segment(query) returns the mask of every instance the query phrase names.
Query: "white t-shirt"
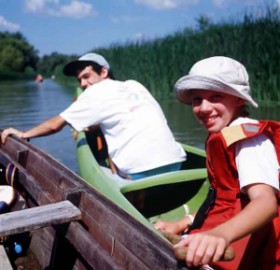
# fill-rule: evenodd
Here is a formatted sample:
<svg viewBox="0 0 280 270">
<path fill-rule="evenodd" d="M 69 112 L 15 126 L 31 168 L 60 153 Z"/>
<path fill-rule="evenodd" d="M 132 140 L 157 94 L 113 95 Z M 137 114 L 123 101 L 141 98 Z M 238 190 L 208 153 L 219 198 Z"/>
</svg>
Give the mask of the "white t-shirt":
<svg viewBox="0 0 280 270">
<path fill-rule="evenodd" d="M 107 141 L 109 154 L 114 162 L 123 173 L 137 173 L 185 160 L 185 153 L 181 145 L 176 142 L 168 126 L 164 115 L 159 105 L 145 87 L 141 84 L 133 80 L 129 80 L 124 82 L 107 79 L 89 87 L 79 96 L 77 100 L 59 115 L 64 119 L 74 128 L 79 132 L 93 125 L 99 125 Z"/>
<path fill-rule="evenodd" d="M 236 155 L 235 159 L 239 175 L 240 189 L 248 185 L 256 183 L 263 183 L 269 185 L 273 187 L 277 190 L 279 190 L 279 166 L 278 162 L 275 148 L 271 141 L 266 135 L 260 134 L 260 135 L 253 137 L 249 139 L 238 142 L 235 147 L 236 151 Z M 258 121 L 253 119 L 240 117 L 231 123 L 230 126 L 238 125 L 246 123 L 258 123 Z"/>
</svg>

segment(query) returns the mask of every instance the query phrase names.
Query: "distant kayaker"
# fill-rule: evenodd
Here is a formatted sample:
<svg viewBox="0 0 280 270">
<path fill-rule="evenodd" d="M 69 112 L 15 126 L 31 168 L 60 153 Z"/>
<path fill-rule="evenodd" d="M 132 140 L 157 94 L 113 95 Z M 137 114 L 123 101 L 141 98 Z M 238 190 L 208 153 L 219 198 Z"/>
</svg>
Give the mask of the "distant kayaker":
<svg viewBox="0 0 280 270">
<path fill-rule="evenodd" d="M 38 74 L 35 79 L 36 82 L 43 82 L 44 79 L 42 75 L 40 74 Z"/>
<path fill-rule="evenodd" d="M 244 104 L 247 102 L 254 107 L 258 107 L 257 103 L 251 98 L 248 74 L 244 66 L 233 59 L 225 57 L 217 56 L 198 61 L 191 69 L 189 74 L 179 79 L 175 86 L 177 99 L 183 103 L 191 105 L 195 116 L 204 128 L 208 131 L 209 135 L 206 141 L 207 163 L 207 169 L 211 187 L 204 203 L 195 215 L 189 215 L 179 221 L 171 222 L 158 221 L 155 226 L 158 230 L 175 233 L 186 233 L 180 242 L 174 246 L 175 253 L 182 247 L 189 247 L 185 260 L 189 267 L 210 264 L 215 269 L 270 269 L 280 269 L 280 254 L 279 183 L 280 139 L 280 123 L 272 121 L 260 121 L 249 118 L 248 107 Z M 226 249 L 229 245 L 233 247 L 235 254 L 234 260 L 227 262 L 219 260 Z"/>
<path fill-rule="evenodd" d="M 109 155 L 117 168 L 118 174 L 125 178 L 132 179 L 137 179 L 161 173 L 180 170 L 181 162 L 185 160 L 185 153 L 181 145 L 175 141 L 174 137 L 168 125 L 165 117 L 159 105 L 146 88 L 138 82 L 133 80 L 121 81 L 114 80 L 110 66 L 104 57 L 95 53 L 89 53 L 67 64 L 64 68 L 64 74 L 68 76 L 75 76 L 79 82 L 82 89 L 86 90 L 80 95 L 76 101 L 60 114 L 25 132 L 10 128 L 3 131 L 2 136 L 2 142 L 5 143 L 7 136 L 13 134 L 21 138 L 26 139 L 55 133 L 59 131 L 67 124 L 71 125 L 76 131 L 82 131 L 93 126 L 98 125 L 104 134 L 108 147 Z"/>
</svg>

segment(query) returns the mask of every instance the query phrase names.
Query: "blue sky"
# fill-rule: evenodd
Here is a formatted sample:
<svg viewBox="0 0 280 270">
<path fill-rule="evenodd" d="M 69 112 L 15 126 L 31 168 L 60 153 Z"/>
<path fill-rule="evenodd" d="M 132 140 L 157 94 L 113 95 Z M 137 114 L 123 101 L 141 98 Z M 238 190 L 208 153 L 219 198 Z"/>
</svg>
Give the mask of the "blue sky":
<svg viewBox="0 0 280 270">
<path fill-rule="evenodd" d="M 69 54 L 82 54 L 97 48 L 134 41 L 138 39 L 145 40 L 166 36 L 187 27 L 192 27 L 196 25 L 196 20 L 200 15 L 208 16 L 212 22 L 235 20 L 242 18 L 245 11 L 257 13 L 265 9 L 265 4 L 274 5 L 280 5 L 280 0 L 91 0 L 0 0 L 0 31 L 6 31 L 13 32 L 20 31 L 26 38 L 39 52 L 40 56 L 54 52 Z"/>
</svg>

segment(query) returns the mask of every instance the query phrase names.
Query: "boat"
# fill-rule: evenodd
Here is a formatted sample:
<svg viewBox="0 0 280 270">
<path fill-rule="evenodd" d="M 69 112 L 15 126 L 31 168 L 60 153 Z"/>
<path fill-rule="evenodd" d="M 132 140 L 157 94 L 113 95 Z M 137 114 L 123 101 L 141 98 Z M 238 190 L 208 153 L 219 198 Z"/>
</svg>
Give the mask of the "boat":
<svg viewBox="0 0 280 270">
<path fill-rule="evenodd" d="M 44 79 L 42 75 L 40 74 L 38 74 L 35 79 L 36 82 L 40 82 L 40 83 L 44 81 Z"/>
<path fill-rule="evenodd" d="M 35 261 L 40 268 L 32 267 L 27 269 L 141 269 L 187 269 L 186 265 L 181 265 L 175 258 L 171 245 L 160 232 L 156 231 L 152 225 L 129 201 L 125 204 L 125 196 L 116 195 L 119 191 L 107 183 L 103 184 L 109 189 L 106 193 L 104 188 L 100 188 L 93 183 L 89 183 L 55 159 L 29 142 L 25 141 L 14 136 L 9 136 L 5 145 L 0 143 L 0 177 L 13 187 L 25 203 L 24 209 L 0 215 L 0 237 L 6 237 L 14 243 L 23 233 L 28 233 L 28 244 L 24 253 L 20 256 L 13 257 L 6 249 L 5 242 L 0 245 L 1 263 L 3 263 L 1 249 L 4 246 L 12 265 L 18 265 L 20 259 L 27 257 L 26 264 Z M 98 165 L 93 168 L 93 174 L 97 172 L 94 179 L 104 179 Z M 135 186 L 123 186 L 122 192 L 129 193 L 140 189 Z M 86 145 L 78 147 L 79 151 L 87 149 Z M 82 134 L 80 134 L 78 144 L 82 144 Z M 72 217 L 68 216 L 72 211 L 76 212 Z M 108 195 L 112 191 L 112 198 Z M 87 165 L 88 170 L 92 169 Z"/>
<path fill-rule="evenodd" d="M 189 145 L 183 144 L 182 145 L 187 155 L 187 160 L 183 162 L 182 166 L 180 171 L 172 172 L 145 178 L 133 181 L 112 178 L 112 174 L 105 172 L 111 170 L 115 176 L 115 169 L 111 167 L 113 166 L 108 154 L 106 142 L 100 129 L 96 128 L 85 132 L 80 132 L 76 139 L 77 158 L 78 162 L 80 176 L 88 183 L 135 218 L 151 229 L 154 227 L 150 225 L 159 219 L 170 220 L 178 219 L 191 212 L 196 211 L 203 201 L 205 197 L 208 187 L 206 164 L 206 155 L 204 150 Z M 77 87 L 77 95 L 81 94 L 81 89 Z M 198 196 L 199 192 L 203 193 Z"/>
<path fill-rule="evenodd" d="M 87 132 L 80 132 L 76 141 L 77 151 L 77 157 L 80 175 L 85 181 L 96 188 L 104 195 L 147 226 L 147 221 L 154 222 L 158 219 L 175 219 L 174 212 L 177 211 L 176 219 L 179 219 L 183 215 L 188 214 L 189 209 L 188 202 L 194 198 L 204 185 L 207 190 L 207 181 L 206 183 L 207 173 L 205 167 L 205 151 L 191 146 L 182 144 L 187 156 L 187 160 L 183 162 L 181 170 L 145 178 L 134 181 L 123 179 L 119 179 L 115 177 L 114 170 L 110 166 L 110 161 L 103 148 L 96 152 L 94 149 L 98 148 L 97 143 L 101 141 L 103 145 L 106 143 L 99 130 Z M 113 170 L 113 177 L 108 172 L 106 171 Z M 196 201 L 198 207 L 202 201 Z M 196 210 L 192 208 L 191 211 Z"/>
</svg>

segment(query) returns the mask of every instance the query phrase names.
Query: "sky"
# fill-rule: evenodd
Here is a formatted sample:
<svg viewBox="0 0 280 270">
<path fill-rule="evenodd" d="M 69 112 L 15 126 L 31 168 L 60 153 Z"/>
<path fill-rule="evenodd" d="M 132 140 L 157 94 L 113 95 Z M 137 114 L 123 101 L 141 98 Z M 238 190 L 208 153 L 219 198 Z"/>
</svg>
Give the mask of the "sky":
<svg viewBox="0 0 280 270">
<path fill-rule="evenodd" d="M 225 21 L 235 21 L 243 17 L 244 13 L 257 13 L 265 9 L 266 5 L 280 6 L 280 0 L 91 0 L 0 0 L 0 31 L 21 32 L 27 40 L 38 52 L 40 56 L 48 55 L 54 52 L 65 54 L 74 54 L 81 55 L 98 48 L 107 48 L 111 46 L 125 44 L 139 40 L 150 40 L 163 37 L 180 31 L 186 27 L 197 27 L 197 17 L 206 16 L 214 23 Z"/>
</svg>

